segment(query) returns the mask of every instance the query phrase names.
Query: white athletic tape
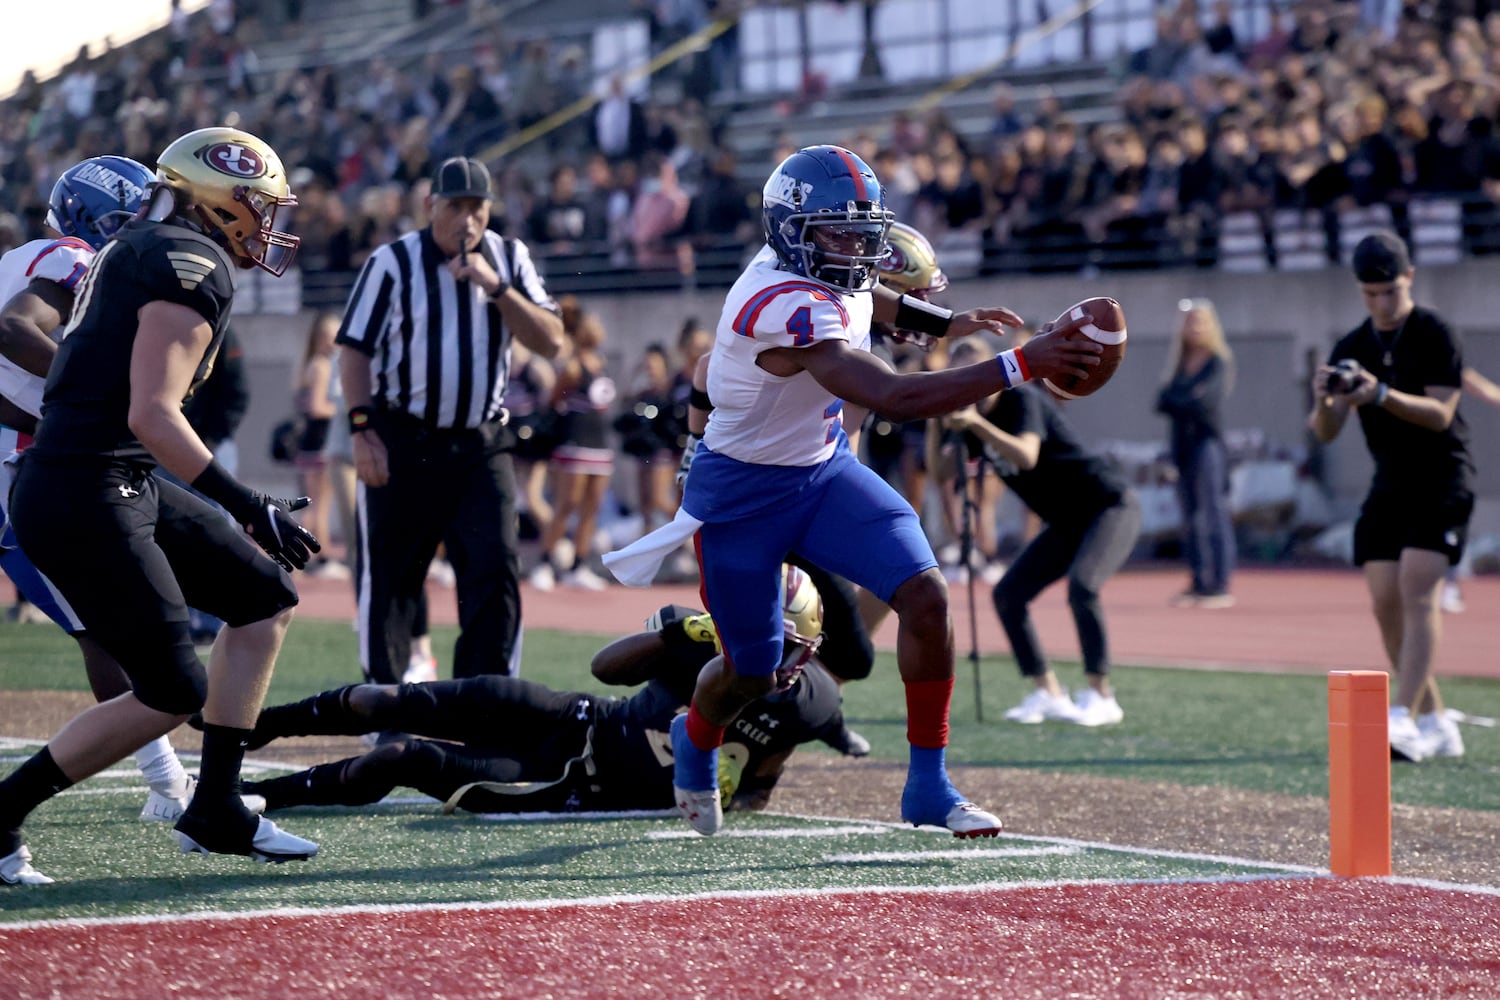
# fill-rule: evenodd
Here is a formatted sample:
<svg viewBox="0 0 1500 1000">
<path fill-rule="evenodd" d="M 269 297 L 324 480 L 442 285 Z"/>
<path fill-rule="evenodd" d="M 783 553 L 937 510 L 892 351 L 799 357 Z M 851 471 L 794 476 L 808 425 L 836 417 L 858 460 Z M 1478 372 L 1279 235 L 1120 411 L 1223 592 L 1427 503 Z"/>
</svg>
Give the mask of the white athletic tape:
<svg viewBox="0 0 1500 1000">
<path fill-rule="evenodd" d="M 1123 329 L 1116 331 L 1105 331 L 1090 323 L 1079 328 L 1086 336 L 1098 343 L 1108 346 L 1117 346 L 1124 343 L 1127 337 L 1127 331 Z"/>
</svg>

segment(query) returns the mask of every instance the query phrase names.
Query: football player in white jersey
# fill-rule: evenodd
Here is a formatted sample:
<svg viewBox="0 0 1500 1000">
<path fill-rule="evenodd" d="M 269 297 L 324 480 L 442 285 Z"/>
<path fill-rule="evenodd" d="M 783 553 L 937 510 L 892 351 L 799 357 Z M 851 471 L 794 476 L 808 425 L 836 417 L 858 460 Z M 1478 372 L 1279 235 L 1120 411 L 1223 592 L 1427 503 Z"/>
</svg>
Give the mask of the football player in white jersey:
<svg viewBox="0 0 1500 1000">
<path fill-rule="evenodd" d="M 900 620 L 898 664 L 906 689 L 910 764 L 900 814 L 913 824 L 946 827 L 960 837 L 995 836 L 1002 825 L 996 817 L 964 799 L 949 781 L 944 761 L 955 660 L 947 588 L 914 510 L 899 494 L 852 455 L 840 420 L 845 401 L 898 421 L 934 416 L 956 410 L 1030 378 L 1083 374 L 1097 363 L 1098 346 L 1049 333 L 984 363 L 932 373 L 898 374 L 869 353 L 871 319 L 932 336 L 960 336 L 1021 325 L 1020 317 L 1003 307 L 956 313 L 876 285 L 892 219 L 877 177 L 858 156 L 838 146 L 813 146 L 795 152 L 778 166 L 764 187 L 763 218 L 767 244 L 728 293 L 708 369 L 708 394 L 715 407 L 685 483 L 683 511 L 699 523 L 697 541 L 705 600 L 719 627 L 724 653 L 701 673 L 689 712 L 673 722 L 674 788 L 678 809 L 697 832 L 710 835 L 720 828 L 716 748 L 744 705 L 767 692 L 783 656 L 778 570 L 789 551 L 864 587 L 895 610 Z"/>
<path fill-rule="evenodd" d="M 44 382 L 73 305 L 74 291 L 96 253 L 135 212 L 153 175 L 144 165 L 122 156 L 99 156 L 81 161 L 63 172 L 51 191 L 47 219 L 48 237 L 27 242 L 0 257 L 0 569 L 12 579 L 20 593 L 78 641 L 95 698 L 103 702 L 129 690 L 128 679 L 114 659 L 88 637 L 74 610 L 17 546 L 5 512 L 12 468 L 3 461 L 25 449 L 40 415 Z M 135 756 L 150 789 L 141 820 L 169 822 L 177 818 L 191 792 L 191 782 L 166 736 L 141 747 Z"/>
</svg>

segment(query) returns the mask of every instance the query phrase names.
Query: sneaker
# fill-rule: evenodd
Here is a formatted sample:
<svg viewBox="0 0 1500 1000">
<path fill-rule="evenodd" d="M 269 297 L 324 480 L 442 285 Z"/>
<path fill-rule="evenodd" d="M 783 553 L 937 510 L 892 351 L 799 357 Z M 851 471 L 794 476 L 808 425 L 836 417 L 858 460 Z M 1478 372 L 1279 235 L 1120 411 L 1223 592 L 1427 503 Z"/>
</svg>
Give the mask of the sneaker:
<svg viewBox="0 0 1500 1000">
<path fill-rule="evenodd" d="M 1226 609 L 1235 606 L 1235 599 L 1233 595 L 1226 592 L 1217 592 L 1206 594 L 1198 595 L 1195 606 L 1202 609 Z"/>
<path fill-rule="evenodd" d="M 840 732 L 822 741 L 832 748 L 847 756 L 859 758 L 866 756 L 871 752 L 871 746 L 868 740 L 860 734 L 846 726 L 841 727 Z"/>
<path fill-rule="evenodd" d="M 186 790 L 181 796 L 174 796 L 152 789 L 148 792 L 148 797 L 139 818 L 140 822 L 176 822 L 190 802 L 197 785 L 197 777 L 189 774 L 186 778 Z M 265 811 L 266 803 L 263 797 L 251 794 L 243 794 L 240 798 L 250 813 L 260 815 Z"/>
<path fill-rule="evenodd" d="M 452 589 L 456 584 L 456 574 L 450 563 L 443 559 L 434 559 L 429 565 L 426 579 L 437 584 L 442 587 Z"/>
<path fill-rule="evenodd" d="M 49 624 L 50 620 L 45 612 L 35 605 L 27 601 L 20 601 L 9 609 L 6 616 L 9 621 L 20 624 Z M 42 884 L 40 883 L 27 883 L 31 884 Z"/>
<path fill-rule="evenodd" d="M 256 830 L 248 845 L 235 845 L 220 837 L 212 826 L 195 816 L 185 815 L 179 820 L 174 832 L 183 853 L 209 853 L 242 854 L 265 863 L 281 863 L 292 860 L 305 860 L 314 857 L 318 851 L 318 844 L 282 830 L 274 823 L 262 817 L 258 817 Z"/>
<path fill-rule="evenodd" d="M 1075 706 L 1078 711 L 1078 717 L 1072 721 L 1082 726 L 1090 727 L 1117 724 L 1123 720 L 1123 712 L 1114 696 L 1105 697 L 1090 686 L 1078 692 L 1075 697 Z"/>
<path fill-rule="evenodd" d="M 1432 712 L 1421 715 L 1416 720 L 1417 728 L 1426 742 L 1426 748 L 1430 756 L 1455 758 L 1464 756 L 1465 750 L 1463 738 L 1456 721 L 1445 713 Z"/>
<path fill-rule="evenodd" d="M 608 589 L 608 582 L 586 566 L 581 565 L 563 575 L 560 582 L 565 586 L 597 592 Z"/>
<path fill-rule="evenodd" d="M 1037 688 L 1018 705 L 1004 713 L 1004 720 L 1024 724 L 1039 724 L 1045 721 L 1056 721 L 1077 722 L 1079 718 L 1079 709 L 1066 695 L 1054 696 L 1043 688 Z"/>
<path fill-rule="evenodd" d="M 349 567 L 342 562 L 331 558 L 321 557 L 308 565 L 304 571 L 305 575 L 312 578 L 343 581 L 352 580 L 352 573 Z"/>
<path fill-rule="evenodd" d="M 1440 600 L 1440 608 L 1443 612 L 1453 614 L 1463 613 L 1466 609 L 1466 604 L 1464 600 L 1460 586 L 1455 582 L 1444 582 Z"/>
<path fill-rule="evenodd" d="M 1405 707 L 1399 706 L 1390 708 L 1388 718 L 1388 735 L 1392 759 L 1418 762 L 1430 755 L 1428 743 Z"/>
<path fill-rule="evenodd" d="M 718 764 L 718 749 L 706 752 L 695 746 L 688 737 L 685 714 L 680 714 L 671 721 L 670 736 L 674 759 L 673 795 L 678 811 L 694 830 L 703 836 L 710 836 L 722 829 L 723 815 L 717 780 Z"/>
<path fill-rule="evenodd" d="M 0 882 L 11 885 L 39 885 L 52 884 L 55 880 L 35 870 L 31 864 L 31 855 L 26 845 L 22 843 L 15 851 L 0 859 Z"/>
<path fill-rule="evenodd" d="M 528 579 L 532 588 L 542 592 L 552 592 L 556 586 L 556 577 L 552 567 L 548 562 L 544 561 L 533 568 Z"/>
<path fill-rule="evenodd" d="M 983 582 L 990 585 L 998 583 L 1003 577 L 1008 568 L 1006 563 L 998 561 L 992 561 L 985 565 L 981 571 L 980 576 Z"/>
<path fill-rule="evenodd" d="M 410 657 L 408 666 L 402 677 L 402 682 L 407 684 L 432 682 L 437 680 L 437 662 L 434 656 L 413 651 Z"/>
<path fill-rule="evenodd" d="M 1201 595 L 1194 591 L 1189 590 L 1173 595 L 1168 602 L 1170 607 L 1196 607 L 1200 601 Z"/>
</svg>

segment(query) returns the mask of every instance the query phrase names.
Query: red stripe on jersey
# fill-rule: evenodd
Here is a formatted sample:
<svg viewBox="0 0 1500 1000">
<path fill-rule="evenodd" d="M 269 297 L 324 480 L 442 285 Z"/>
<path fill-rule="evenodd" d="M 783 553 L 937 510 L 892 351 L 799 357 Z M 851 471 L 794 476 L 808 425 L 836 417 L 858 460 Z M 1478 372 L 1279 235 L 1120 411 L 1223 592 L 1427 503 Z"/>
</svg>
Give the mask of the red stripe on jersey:
<svg viewBox="0 0 1500 1000">
<path fill-rule="evenodd" d="M 65 237 L 51 243 L 36 256 L 26 270 L 26 277 L 30 278 L 35 268 L 44 258 L 57 249 L 64 247 L 70 247 L 93 252 L 93 248 L 84 241 L 75 237 Z"/>
<path fill-rule="evenodd" d="M 830 302 L 837 308 L 845 327 L 849 326 L 850 320 L 847 310 L 834 292 L 810 281 L 790 281 L 771 286 L 757 293 L 748 300 L 732 324 L 732 328 L 736 333 L 753 338 L 755 325 L 763 309 L 779 295 L 806 292 L 813 298 Z"/>
<path fill-rule="evenodd" d="M 856 201 L 871 201 L 862 173 L 853 157 L 847 150 L 835 147 L 835 151 L 844 162 L 852 176 L 856 191 Z"/>
</svg>

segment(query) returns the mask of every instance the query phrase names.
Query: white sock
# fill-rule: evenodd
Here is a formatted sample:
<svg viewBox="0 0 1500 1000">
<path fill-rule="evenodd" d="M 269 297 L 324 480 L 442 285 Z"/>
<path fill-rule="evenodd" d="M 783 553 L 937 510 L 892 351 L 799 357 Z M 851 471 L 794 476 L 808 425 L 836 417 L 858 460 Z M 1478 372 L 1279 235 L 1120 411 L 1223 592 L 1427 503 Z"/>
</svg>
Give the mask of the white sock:
<svg viewBox="0 0 1500 1000">
<path fill-rule="evenodd" d="M 167 736 L 162 736 L 140 748 L 135 754 L 137 765 L 149 787 L 157 792 L 168 795 L 179 795 L 186 791 L 187 775 Z"/>
</svg>

